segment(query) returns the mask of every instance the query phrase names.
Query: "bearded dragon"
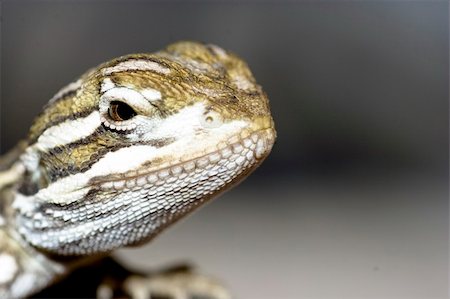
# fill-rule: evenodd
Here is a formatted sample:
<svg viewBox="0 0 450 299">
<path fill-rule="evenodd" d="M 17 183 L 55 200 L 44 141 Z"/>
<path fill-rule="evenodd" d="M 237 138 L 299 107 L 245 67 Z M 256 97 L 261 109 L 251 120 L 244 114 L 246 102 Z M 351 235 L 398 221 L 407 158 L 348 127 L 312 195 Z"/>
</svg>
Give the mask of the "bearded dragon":
<svg viewBox="0 0 450 299">
<path fill-rule="evenodd" d="M 276 135 L 267 97 L 252 75 L 246 63 L 235 55 L 217 46 L 190 42 L 178 42 L 154 54 L 135 54 L 119 57 L 88 71 L 77 80 L 60 90 L 48 103 L 32 125 L 27 138 L 0 161 L 0 298 L 20 298 L 29 296 L 68 276 L 72 271 L 108 254 L 118 248 L 146 243 L 170 225 L 243 179 L 267 157 L 273 145 Z M 187 298 L 188 291 L 173 298 Z"/>
</svg>

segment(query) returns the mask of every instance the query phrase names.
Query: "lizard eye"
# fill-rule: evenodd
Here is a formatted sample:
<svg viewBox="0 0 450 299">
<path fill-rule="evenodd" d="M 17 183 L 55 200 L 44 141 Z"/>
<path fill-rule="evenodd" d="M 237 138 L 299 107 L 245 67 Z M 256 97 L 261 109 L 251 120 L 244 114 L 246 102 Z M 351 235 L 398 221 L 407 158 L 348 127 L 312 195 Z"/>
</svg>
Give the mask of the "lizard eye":
<svg viewBox="0 0 450 299">
<path fill-rule="evenodd" d="M 156 112 L 155 107 L 139 92 L 130 88 L 122 87 L 116 87 L 108 90 L 100 96 L 99 109 L 102 124 L 111 130 L 120 131 L 127 131 L 134 130 L 140 122 L 144 121 L 142 120 L 154 115 Z"/>
<path fill-rule="evenodd" d="M 117 121 L 121 121 L 128 120 L 135 116 L 137 114 L 133 109 L 132 107 L 125 103 L 120 101 L 111 101 L 110 106 L 108 112 L 112 120 Z"/>
</svg>

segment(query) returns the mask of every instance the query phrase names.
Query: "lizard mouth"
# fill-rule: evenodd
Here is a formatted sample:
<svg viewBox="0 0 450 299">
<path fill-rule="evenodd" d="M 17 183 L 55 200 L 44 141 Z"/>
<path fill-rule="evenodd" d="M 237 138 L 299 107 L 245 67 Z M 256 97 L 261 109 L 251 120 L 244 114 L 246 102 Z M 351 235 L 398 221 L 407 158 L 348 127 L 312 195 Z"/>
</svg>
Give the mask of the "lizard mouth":
<svg viewBox="0 0 450 299">
<path fill-rule="evenodd" d="M 115 177 L 106 177 L 98 178 L 92 183 L 98 186 L 103 190 L 122 190 L 126 189 L 130 190 L 145 187 L 157 186 L 185 179 L 189 176 L 194 180 L 202 181 L 211 176 L 217 176 L 223 179 L 223 183 L 229 183 L 238 175 L 252 167 L 259 165 L 270 152 L 275 140 L 275 132 L 273 128 L 267 128 L 254 131 L 252 133 L 244 132 L 239 136 L 232 137 L 227 143 L 217 145 L 217 149 L 206 153 L 198 157 L 185 161 L 165 166 L 149 172 L 147 168 L 142 167 L 136 171 L 125 173 Z M 236 175 L 230 176 L 228 172 L 232 172 Z"/>
</svg>

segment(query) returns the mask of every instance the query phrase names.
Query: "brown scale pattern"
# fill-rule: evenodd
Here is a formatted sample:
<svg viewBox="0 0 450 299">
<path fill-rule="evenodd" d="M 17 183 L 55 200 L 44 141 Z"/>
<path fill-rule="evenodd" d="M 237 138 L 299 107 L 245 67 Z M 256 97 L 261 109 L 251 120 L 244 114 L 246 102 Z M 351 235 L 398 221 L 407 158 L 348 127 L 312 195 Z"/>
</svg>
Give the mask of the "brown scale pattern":
<svg viewBox="0 0 450 299">
<path fill-rule="evenodd" d="M 75 93 L 70 94 L 65 98 L 58 101 L 51 105 L 46 106 L 39 116 L 37 117 L 30 130 L 28 139 L 30 144 L 34 143 L 41 134 L 48 128 L 63 122 L 69 119 L 73 119 L 86 116 L 97 108 L 98 99 L 99 97 L 97 87 L 87 82 Z"/>
<path fill-rule="evenodd" d="M 53 182 L 60 178 L 68 175 L 86 171 L 90 168 L 90 166 L 107 153 L 115 151 L 128 145 L 112 132 L 107 131 L 101 126 L 95 133 L 81 141 L 72 143 L 61 147 L 56 147 L 43 154 L 42 152 L 40 161 L 42 169 L 46 169 L 49 181 Z"/>
<path fill-rule="evenodd" d="M 100 85 L 105 77 L 101 74 L 101 70 L 131 59 L 147 59 L 170 69 L 170 73 L 166 75 L 150 71 L 132 71 L 115 73 L 110 76 L 114 82 L 139 89 L 148 87 L 160 90 L 164 97 L 163 101 L 166 114 L 174 113 L 187 105 L 191 105 L 197 101 L 199 93 L 203 93 L 206 99 L 215 101 L 235 97 L 239 99 L 233 106 L 223 110 L 225 119 L 235 116 L 250 116 L 261 111 L 261 116 L 267 111 L 267 107 L 259 107 L 266 102 L 252 100 L 252 94 L 265 97 L 261 89 L 256 83 L 246 63 L 232 53 L 227 52 L 219 53 L 211 46 L 190 42 L 181 42 L 168 46 L 166 50 L 151 54 L 135 54 L 124 56 L 102 64 L 96 68 L 85 73 L 82 77 L 83 83 L 81 88 L 74 94 L 48 107 L 39 115 L 31 129 L 29 137 L 30 143 L 35 142 L 37 137 L 46 129 L 65 120 L 86 115 L 98 107 Z M 234 81 L 238 78 L 245 78 L 250 83 L 250 90 L 240 90 Z M 225 112 L 229 109 L 233 110 L 232 114 Z M 195 66 L 202 65 L 201 69 Z"/>
<path fill-rule="evenodd" d="M 30 131 L 28 144 L 35 143 L 39 135 L 48 128 L 64 121 L 86 116 L 99 107 L 101 83 L 107 76 L 118 86 L 123 86 L 139 90 L 146 88 L 152 88 L 161 92 L 162 100 L 155 103 L 161 113 L 160 118 L 174 113 L 187 106 L 192 105 L 199 101 L 210 101 L 215 111 L 220 113 L 225 121 L 238 118 L 243 119 L 249 119 L 267 114 L 268 108 L 267 98 L 263 91 L 256 83 L 246 63 L 233 54 L 223 51 L 211 46 L 190 42 L 181 42 L 168 46 L 166 50 L 151 54 L 134 54 L 121 57 L 101 65 L 82 76 L 83 83 L 80 88 L 46 107 L 36 120 Z M 51 181 L 67 175 L 85 171 L 99 158 L 106 153 L 130 145 L 122 132 L 110 131 L 101 127 L 92 136 L 64 147 L 51 149 L 46 153 L 42 153 L 41 164 L 46 168 Z M 163 74 L 153 71 L 132 70 L 113 73 L 104 77 L 102 70 L 132 59 L 145 59 L 157 63 L 171 70 L 169 74 Z M 241 90 L 235 80 L 246 79 L 246 88 Z"/>
<path fill-rule="evenodd" d="M 69 175 L 87 171 L 96 162 L 110 152 L 113 152 L 125 147 L 133 145 L 119 136 L 125 132 L 120 133 L 107 130 L 100 126 L 93 134 L 80 141 L 68 144 L 62 147 L 56 147 L 46 152 L 41 154 L 41 169 L 45 169 L 45 175 L 50 182 L 54 182 L 58 179 Z M 152 145 L 156 147 L 162 147 L 174 141 L 170 139 L 158 139 L 150 141 L 137 142 L 140 144 Z"/>
</svg>

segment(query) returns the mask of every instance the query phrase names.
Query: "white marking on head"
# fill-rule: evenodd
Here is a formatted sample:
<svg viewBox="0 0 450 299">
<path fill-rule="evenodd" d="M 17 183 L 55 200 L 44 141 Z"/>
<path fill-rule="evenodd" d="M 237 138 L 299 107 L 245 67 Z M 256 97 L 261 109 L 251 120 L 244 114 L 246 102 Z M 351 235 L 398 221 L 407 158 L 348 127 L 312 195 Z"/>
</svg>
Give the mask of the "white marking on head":
<svg viewBox="0 0 450 299">
<path fill-rule="evenodd" d="M 160 92 L 157 90 L 151 88 L 147 88 L 140 91 L 144 96 L 146 98 L 150 101 L 154 101 L 161 100 L 162 96 Z"/>
<path fill-rule="evenodd" d="M 83 118 L 79 118 L 72 120 L 67 120 L 57 125 L 51 127 L 45 130 L 38 139 L 34 145 L 38 150 L 45 151 L 52 148 L 68 144 L 77 141 L 90 135 L 101 125 L 99 111 L 95 111 Z"/>
<path fill-rule="evenodd" d="M 221 58 L 224 59 L 228 57 L 228 56 L 225 50 L 213 44 L 212 44 L 207 45 L 209 46 L 212 51 L 213 49 L 213 52 Z"/>
<path fill-rule="evenodd" d="M 45 152 L 57 146 L 63 146 L 77 141 L 87 137 L 95 132 L 95 131 L 101 124 L 100 112 L 95 111 L 83 118 L 79 118 L 72 120 L 67 120 L 57 125 L 51 127 L 45 130 L 34 144 L 26 149 L 25 153 L 21 157 L 21 161 L 26 168 L 33 173 L 33 177 L 38 175 L 37 170 L 39 166 L 40 157 L 38 152 L 40 151 Z"/>
<path fill-rule="evenodd" d="M 101 93 L 103 93 L 115 87 L 116 86 L 112 81 L 110 78 L 106 78 L 102 81 L 101 88 Z"/>
<path fill-rule="evenodd" d="M 5 253 L 1 253 L 0 256 L 0 285 L 9 283 L 14 277 L 18 271 L 18 266 L 16 261 L 15 258 L 10 255 Z"/>
<path fill-rule="evenodd" d="M 76 81 L 69 84 L 61 89 L 50 99 L 49 104 L 59 99 L 64 95 L 70 92 L 77 90 L 81 85 L 82 84 L 82 80 L 80 79 Z"/>
<path fill-rule="evenodd" d="M 66 180 L 66 178 L 59 180 L 54 183 L 50 184 L 47 188 L 41 189 L 36 195 L 36 197 L 32 196 L 28 197 L 31 200 L 36 200 L 35 198 L 39 199 L 45 202 L 62 203 L 70 203 L 78 201 L 82 198 L 88 193 L 89 189 L 84 188 L 88 181 L 89 181 L 87 177 L 83 177 L 83 173 L 75 174 L 75 180 Z M 25 199 L 20 203 L 16 197 L 16 202 L 21 205 L 16 207 L 25 207 Z"/>
<path fill-rule="evenodd" d="M 145 141 L 157 139 L 172 138 L 178 141 L 173 144 L 178 144 L 178 154 L 179 156 L 179 149 L 183 147 L 183 152 L 187 153 L 190 151 L 194 152 L 202 149 L 204 150 L 211 146 L 206 146 L 210 143 L 215 145 L 218 140 L 226 140 L 226 136 L 238 133 L 240 129 L 246 126 L 248 122 L 236 120 L 223 124 L 220 122 L 214 126 L 210 127 L 205 127 L 206 117 L 211 116 L 216 117 L 218 121 L 221 118 L 214 112 L 208 112 L 205 116 L 205 105 L 201 102 L 184 108 L 177 113 L 163 119 L 159 118 L 149 119 L 146 124 L 142 124 L 144 133 L 138 138 Z M 179 144 L 183 141 L 183 145 Z"/>
<path fill-rule="evenodd" d="M 233 81 L 239 89 L 245 90 L 252 89 L 254 88 L 254 84 L 247 79 L 247 78 L 241 75 L 240 75 L 233 77 Z"/>
<path fill-rule="evenodd" d="M 133 89 L 128 88 L 124 87 L 117 87 L 112 89 L 111 89 L 104 93 L 101 98 L 100 103 L 100 112 L 104 114 L 109 107 L 111 101 L 121 101 L 126 103 L 132 107 L 137 111 L 148 111 L 154 108 L 149 102 L 149 100 L 141 93 Z"/>
<path fill-rule="evenodd" d="M 171 70 L 153 61 L 147 60 L 135 59 L 131 59 L 120 63 L 112 67 L 109 67 L 102 70 L 103 75 L 109 75 L 113 73 L 118 72 L 133 70 L 148 71 L 154 71 L 158 73 L 165 74 L 169 74 Z"/>
</svg>

